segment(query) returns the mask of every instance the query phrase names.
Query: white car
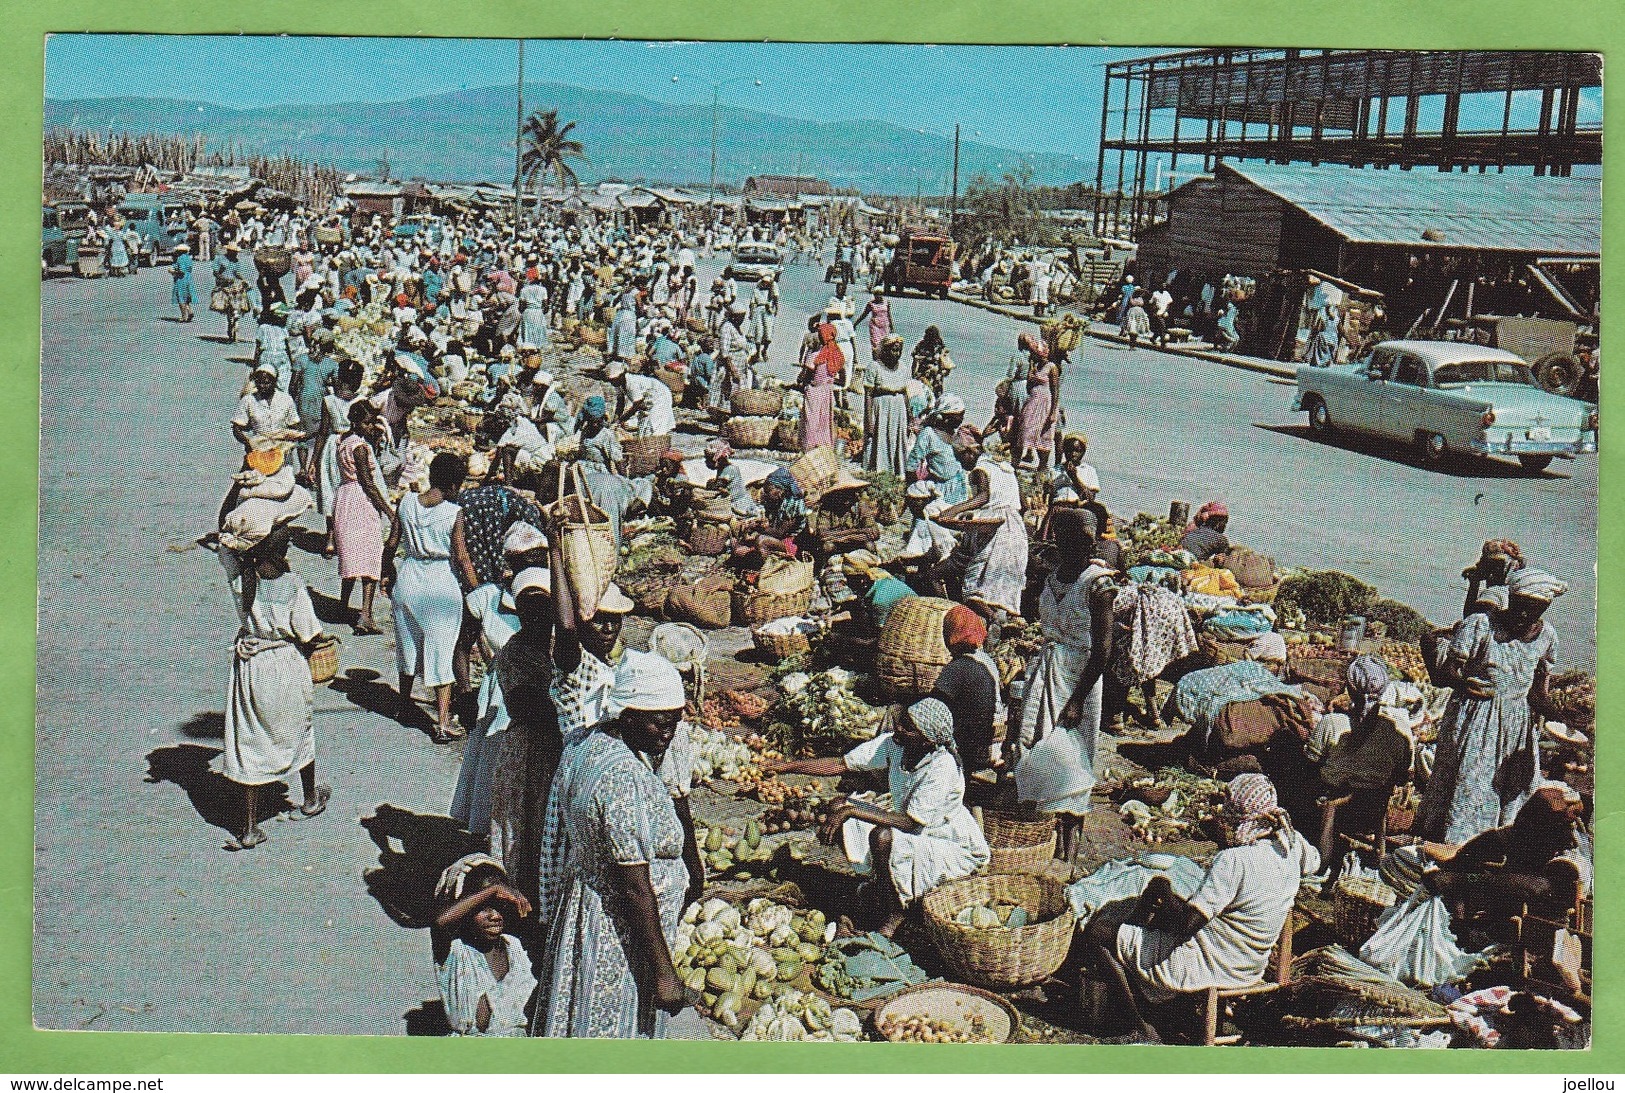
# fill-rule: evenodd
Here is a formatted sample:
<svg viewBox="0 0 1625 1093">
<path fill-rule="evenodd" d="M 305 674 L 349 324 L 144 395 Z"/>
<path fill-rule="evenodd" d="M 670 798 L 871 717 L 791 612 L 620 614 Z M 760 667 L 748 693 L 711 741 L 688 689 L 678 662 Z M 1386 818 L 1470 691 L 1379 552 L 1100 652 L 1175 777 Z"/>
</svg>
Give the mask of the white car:
<svg viewBox="0 0 1625 1093">
<path fill-rule="evenodd" d="M 777 246 L 769 243 L 742 243 L 735 249 L 733 258 L 724 271 L 724 276 L 729 279 L 755 282 L 766 276 L 778 277 L 782 269 L 783 257 Z"/>
<path fill-rule="evenodd" d="M 1310 429 L 1319 432 L 1341 429 L 1416 444 L 1426 460 L 1437 461 L 1451 451 L 1486 457 L 1515 457 L 1528 472 L 1540 473 L 1555 457 L 1597 452 L 1598 414 L 1594 404 L 1549 393 L 1538 386 L 1528 364 L 1508 351 L 1463 343 L 1413 340 L 1380 342 L 1365 359 L 1343 366 L 1298 368 L 1298 394 L 1293 408 L 1308 413 Z"/>
</svg>

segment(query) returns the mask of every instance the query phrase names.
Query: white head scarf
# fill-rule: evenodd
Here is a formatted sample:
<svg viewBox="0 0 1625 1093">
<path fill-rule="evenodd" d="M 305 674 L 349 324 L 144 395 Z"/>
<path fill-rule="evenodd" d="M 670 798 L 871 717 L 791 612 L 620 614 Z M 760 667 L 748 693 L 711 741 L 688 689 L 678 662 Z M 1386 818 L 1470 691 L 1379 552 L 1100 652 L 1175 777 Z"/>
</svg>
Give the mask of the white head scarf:
<svg viewBox="0 0 1625 1093">
<path fill-rule="evenodd" d="M 681 710 L 687 702 L 680 674 L 675 666 L 659 655 L 628 650 L 616 668 L 614 682 L 609 698 L 608 717 L 614 717 L 626 710 L 657 711 Z"/>
</svg>

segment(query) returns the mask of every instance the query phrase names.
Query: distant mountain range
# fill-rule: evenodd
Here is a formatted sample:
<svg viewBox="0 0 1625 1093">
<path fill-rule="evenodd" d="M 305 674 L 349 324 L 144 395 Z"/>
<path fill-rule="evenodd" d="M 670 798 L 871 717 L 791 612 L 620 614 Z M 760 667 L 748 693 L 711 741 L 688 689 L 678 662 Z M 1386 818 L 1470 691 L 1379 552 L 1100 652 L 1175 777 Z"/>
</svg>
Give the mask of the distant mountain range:
<svg viewBox="0 0 1625 1093">
<path fill-rule="evenodd" d="M 128 97 L 45 101 L 44 126 L 159 134 L 202 135 L 214 145 L 236 144 L 247 153 L 288 154 L 355 172 L 374 173 L 386 153 L 392 177 L 444 180 L 512 182 L 514 105 L 512 89 L 493 86 L 395 102 L 276 106 L 239 110 L 199 101 Z M 718 124 L 718 182 L 737 187 L 750 174 L 798 174 L 820 177 L 838 187 L 884 194 L 946 194 L 950 184 L 953 139 L 878 121 L 815 122 L 724 106 Z M 578 122 L 573 135 L 584 144 L 590 162 L 576 165 L 583 183 L 612 178 L 704 187 L 710 175 L 711 104 L 668 104 L 640 96 L 554 84 L 534 84 L 525 86 L 526 110 L 558 109 L 563 120 Z M 1093 178 L 1093 157 L 1024 152 L 961 140 L 960 188 L 979 172 L 995 178 L 1025 162 L 1037 184 L 1060 185 Z"/>
</svg>

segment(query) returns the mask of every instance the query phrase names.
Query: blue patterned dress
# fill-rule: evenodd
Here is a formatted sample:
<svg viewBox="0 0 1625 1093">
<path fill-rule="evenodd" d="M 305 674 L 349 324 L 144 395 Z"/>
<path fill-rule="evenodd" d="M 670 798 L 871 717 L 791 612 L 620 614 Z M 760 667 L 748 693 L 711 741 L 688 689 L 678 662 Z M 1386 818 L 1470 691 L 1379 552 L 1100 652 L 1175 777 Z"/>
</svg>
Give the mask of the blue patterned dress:
<svg viewBox="0 0 1625 1093">
<path fill-rule="evenodd" d="M 1528 705 L 1528 696 L 1538 669 L 1544 665 L 1549 672 L 1555 662 L 1556 636 L 1550 624 L 1544 622 L 1533 641 L 1521 641 L 1497 629 L 1489 615 L 1475 614 L 1461 621 L 1452 642 L 1450 656 L 1464 660 L 1463 675 L 1488 679 L 1494 692 L 1491 698 L 1479 699 L 1458 688 L 1449 704 L 1437 744 L 1432 771 L 1417 816 L 1417 830 L 1425 839 L 1460 844 L 1487 830 L 1510 824 L 1541 778 L 1538 756 L 1538 724 Z"/>
<path fill-rule="evenodd" d="M 538 965 L 540 991 L 532 1035 L 558 1037 L 660 1038 L 667 1016 L 640 996 L 632 969 L 631 936 L 611 878 L 616 865 L 647 864 L 667 945 L 674 945 L 689 876 L 682 858 L 684 835 L 668 790 L 655 771 L 617 736 L 594 731 L 566 748 L 554 779 L 542 842 L 541 887 L 538 915 L 547 925 L 547 941 Z"/>
</svg>

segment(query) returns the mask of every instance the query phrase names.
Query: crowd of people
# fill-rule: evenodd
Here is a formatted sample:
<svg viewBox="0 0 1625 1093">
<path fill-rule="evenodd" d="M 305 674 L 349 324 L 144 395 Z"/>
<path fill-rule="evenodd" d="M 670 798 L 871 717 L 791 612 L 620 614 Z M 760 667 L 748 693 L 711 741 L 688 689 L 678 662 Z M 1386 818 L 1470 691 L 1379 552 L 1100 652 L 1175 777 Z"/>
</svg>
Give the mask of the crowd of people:
<svg viewBox="0 0 1625 1093">
<path fill-rule="evenodd" d="M 402 225 L 333 211 L 195 234 L 172 268 L 176 310 L 191 320 L 195 252 L 217 254 L 210 303 L 235 341 L 239 315 L 255 324 L 253 363 L 230 430 L 243 455 L 211 535 L 239 615 L 226 710 L 224 775 L 243 790 L 234 851 L 266 841 L 258 788 L 297 774 L 303 794 L 293 819 L 321 816 L 332 790 L 317 780 L 310 656 L 329 641 L 287 556 L 303 519 L 319 513 L 316 556 L 333 560 L 355 637 L 380 637 L 377 594 L 390 600 L 399 718 L 445 744 L 466 740 L 450 815 L 486 845 L 439 878 L 435 952 L 448 1023 L 458 1035 L 655 1036 L 690 1002 L 671 953 L 680 915 L 707 887 L 691 806 L 693 770 L 688 723 L 704 685 L 704 658 L 682 628 L 658 627 L 643 650 L 627 648 L 622 628 L 635 603 L 613 583 L 585 610 L 559 570 L 570 497 L 606 512 L 618 541 L 638 516 L 669 516 L 686 531 L 700 512 L 722 515 L 734 547 L 725 563 L 744 581 L 810 559 L 854 649 L 871 644 L 899 603 L 918 595 L 951 599 L 942 637 L 952 656 L 929 696 L 895 708 L 879 734 L 844 754 L 771 763 L 772 773 L 880 778 L 890 803 L 840 796 L 825 813 L 822 832 L 868 880 L 849 917 L 890 937 L 927 891 L 985 867 L 990 851 L 972 807 L 999 794 L 1060 823 L 1062 859 L 1081 856 L 1103 737 L 1135 712 L 1160 725 L 1159 676 L 1192 693 L 1279 694 L 1286 642 L 1266 627 L 1237 665 L 1193 670 L 1192 573 L 1213 583 L 1204 614 L 1240 607 L 1218 575 L 1235 554 L 1223 503 L 1204 504 L 1174 549 L 1130 573 L 1087 438 L 1064 427 L 1065 349 L 1039 334 L 1022 334 L 989 423 L 970 425 L 941 332 L 930 326 L 910 352 L 881 288 L 858 304 L 840 276 L 825 308 L 807 317 L 791 393 L 804 452 L 834 451 L 838 470 L 813 493 L 789 469 L 742 457 L 705 416 L 769 381 L 768 349 L 789 334 L 774 278 L 703 285 L 697 270 L 708 245 L 677 231 L 507 222 L 473 212 Z M 1222 847 L 1189 900 L 1153 887 L 1082 932 L 1080 950 L 1136 1016 L 1170 995 L 1255 981 L 1306 877 L 1328 865 L 1301 832 L 1319 823 L 1311 803 L 1350 790 L 1368 811 L 1426 766 L 1417 833 L 1462 853 L 1427 876 L 1464 916 L 1503 875 L 1540 892 L 1552 860 L 1573 850 L 1579 807 L 1540 767 L 1539 724 L 1557 641 L 1541 614 L 1565 586 L 1500 540 L 1474 565 L 1465 616 L 1433 652 L 1450 699 L 1429 764 L 1419 765 L 1404 693 L 1375 657 L 1348 664 L 1346 712 L 1311 703 L 1296 746 L 1238 747 L 1208 717 L 1177 711 L 1219 742 L 1193 741 L 1192 760 L 1231 765 Z M 911 521 L 902 545 L 882 548 L 883 529 L 864 482 L 846 470 L 841 421 L 859 423 L 858 467 L 902 480 Z M 414 412 L 446 394 L 470 411 L 464 447 L 431 452 L 414 433 Z M 554 343 L 583 329 L 603 329 L 600 378 L 547 370 Z M 1169 296 L 1127 283 L 1120 320 L 1153 339 L 1167 335 Z M 987 648 L 1027 623 L 1037 624 L 1037 651 L 1012 683 Z M 886 261 L 878 236 L 840 242 L 834 266 L 859 278 Z M 633 442 L 667 438 L 654 465 L 634 465 Z M 271 250 L 287 255 L 288 269 L 243 264 Z M 1045 517 L 1035 523 L 1025 483 L 1036 483 Z M 1516 832 L 1543 823 L 1538 852 Z M 433 700 L 427 716 L 413 696 L 420 683 Z M 682 398 L 661 374 L 686 377 Z"/>
</svg>

